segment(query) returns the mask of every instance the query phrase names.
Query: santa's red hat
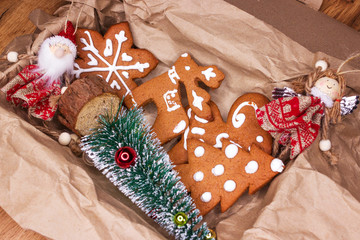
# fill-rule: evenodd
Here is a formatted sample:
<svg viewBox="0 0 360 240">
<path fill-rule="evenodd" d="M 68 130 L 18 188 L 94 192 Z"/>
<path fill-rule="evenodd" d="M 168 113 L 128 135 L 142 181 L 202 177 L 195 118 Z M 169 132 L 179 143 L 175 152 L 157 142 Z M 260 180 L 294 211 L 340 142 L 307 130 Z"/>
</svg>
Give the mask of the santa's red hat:
<svg viewBox="0 0 360 240">
<path fill-rule="evenodd" d="M 51 37 L 45 40 L 51 45 L 56 44 L 63 44 L 69 47 L 70 50 L 75 59 L 76 55 L 76 45 L 75 30 L 73 24 L 69 21 L 67 21 L 66 29 L 62 30 L 58 35 Z"/>
<path fill-rule="evenodd" d="M 68 39 L 74 44 L 76 45 L 75 30 L 73 24 L 69 21 L 67 21 L 67 24 L 66 29 L 62 30 L 58 35 L 59 36 L 61 36 Z"/>
</svg>

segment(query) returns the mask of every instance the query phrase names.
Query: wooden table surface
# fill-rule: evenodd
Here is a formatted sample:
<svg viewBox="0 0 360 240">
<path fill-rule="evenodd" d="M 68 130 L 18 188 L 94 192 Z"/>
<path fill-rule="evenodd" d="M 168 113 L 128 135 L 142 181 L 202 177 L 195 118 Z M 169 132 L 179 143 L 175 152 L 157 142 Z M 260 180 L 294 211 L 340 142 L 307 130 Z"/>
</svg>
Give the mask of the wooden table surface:
<svg viewBox="0 0 360 240">
<path fill-rule="evenodd" d="M 66 3 L 64 0 L 0 0 L 0 41 L 0 53 L 2 53 L 4 49 L 15 37 L 34 32 L 36 28 L 28 18 L 29 13 L 33 10 L 39 8 L 50 14 L 51 14 L 62 5 Z M 0 206 L 0 239 L 5 240 L 43 240 L 47 238 L 35 232 L 21 228 Z"/>
<path fill-rule="evenodd" d="M 32 33 L 36 27 L 28 20 L 28 16 L 31 11 L 38 8 L 43 10 L 48 13 L 51 14 L 62 5 L 67 2 L 64 0 L 0 0 L 0 33 L 1 31 L 0 40 L 0 53 L 2 53 L 4 49 L 12 40 L 14 38 L 21 35 Z M 21 228 L 0 206 L 0 239 L 3 240 L 42 240 L 47 238 L 35 232 Z"/>
</svg>

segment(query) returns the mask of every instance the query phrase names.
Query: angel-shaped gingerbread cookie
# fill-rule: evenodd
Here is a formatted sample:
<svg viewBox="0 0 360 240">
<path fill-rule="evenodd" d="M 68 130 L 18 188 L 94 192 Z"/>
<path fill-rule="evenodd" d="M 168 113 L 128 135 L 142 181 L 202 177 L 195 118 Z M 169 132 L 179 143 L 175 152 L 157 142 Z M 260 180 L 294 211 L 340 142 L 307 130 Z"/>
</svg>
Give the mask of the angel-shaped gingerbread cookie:
<svg viewBox="0 0 360 240">
<path fill-rule="evenodd" d="M 343 63 L 337 70 L 329 69 L 326 61 L 322 60 L 317 61 L 315 65 L 316 70 L 311 74 L 298 78 L 293 83 L 294 89 L 286 87 L 282 89 L 278 88 L 274 88 L 273 95 L 274 100 L 256 111 L 257 116 L 259 123 L 263 129 L 267 131 L 275 138 L 274 153 L 278 153 L 280 158 L 284 158 L 290 150 L 290 159 L 294 159 L 301 152 L 312 144 L 321 129 L 321 140 L 319 144 L 320 149 L 329 160 L 332 165 L 336 164 L 338 160 L 336 155 L 331 152 L 331 143 L 329 139 L 328 132 L 329 124 L 341 121 L 341 116 L 351 113 L 359 102 L 359 96 L 344 96 L 346 85 L 343 74 L 348 72 L 341 72 L 341 68 L 345 63 L 354 58 L 354 57 Z"/>
</svg>

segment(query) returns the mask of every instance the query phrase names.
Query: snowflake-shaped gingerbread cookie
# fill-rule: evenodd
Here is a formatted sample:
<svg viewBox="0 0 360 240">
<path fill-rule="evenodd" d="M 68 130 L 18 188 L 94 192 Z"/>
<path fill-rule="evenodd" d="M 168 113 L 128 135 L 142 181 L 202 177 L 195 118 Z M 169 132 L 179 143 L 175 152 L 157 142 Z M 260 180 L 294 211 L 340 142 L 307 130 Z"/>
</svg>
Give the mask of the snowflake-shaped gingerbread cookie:
<svg viewBox="0 0 360 240">
<path fill-rule="evenodd" d="M 132 90 L 138 86 L 132 79 L 144 77 L 157 66 L 158 60 L 148 51 L 144 49 L 136 49 L 132 48 L 133 40 L 128 23 L 124 22 L 110 27 L 104 36 L 97 32 L 92 30 L 83 29 L 79 29 L 76 34 L 76 40 L 78 47 L 78 57 L 75 62 L 74 67 L 74 73 L 77 78 L 89 75 L 97 75 L 106 81 L 113 89 L 118 90 L 120 96 L 130 96 L 125 100 L 126 106 L 131 106 L 133 102 L 132 97 Z"/>
</svg>

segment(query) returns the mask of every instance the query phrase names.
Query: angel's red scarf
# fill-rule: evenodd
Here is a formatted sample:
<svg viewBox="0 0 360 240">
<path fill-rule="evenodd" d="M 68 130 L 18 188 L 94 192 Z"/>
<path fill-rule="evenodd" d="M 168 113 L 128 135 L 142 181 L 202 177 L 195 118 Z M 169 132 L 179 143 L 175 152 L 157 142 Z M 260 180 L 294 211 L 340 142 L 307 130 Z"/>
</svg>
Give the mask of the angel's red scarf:
<svg viewBox="0 0 360 240">
<path fill-rule="evenodd" d="M 291 144 L 291 151 L 290 158 L 293 159 L 305 149 L 310 146 L 317 137 L 320 127 L 321 121 L 324 111 L 324 107 L 319 98 L 311 96 L 299 96 L 297 97 L 288 97 L 282 98 L 272 101 L 256 111 L 258 121 L 262 128 L 267 131 L 275 138 L 280 137 L 280 144 L 284 145 Z"/>
</svg>

